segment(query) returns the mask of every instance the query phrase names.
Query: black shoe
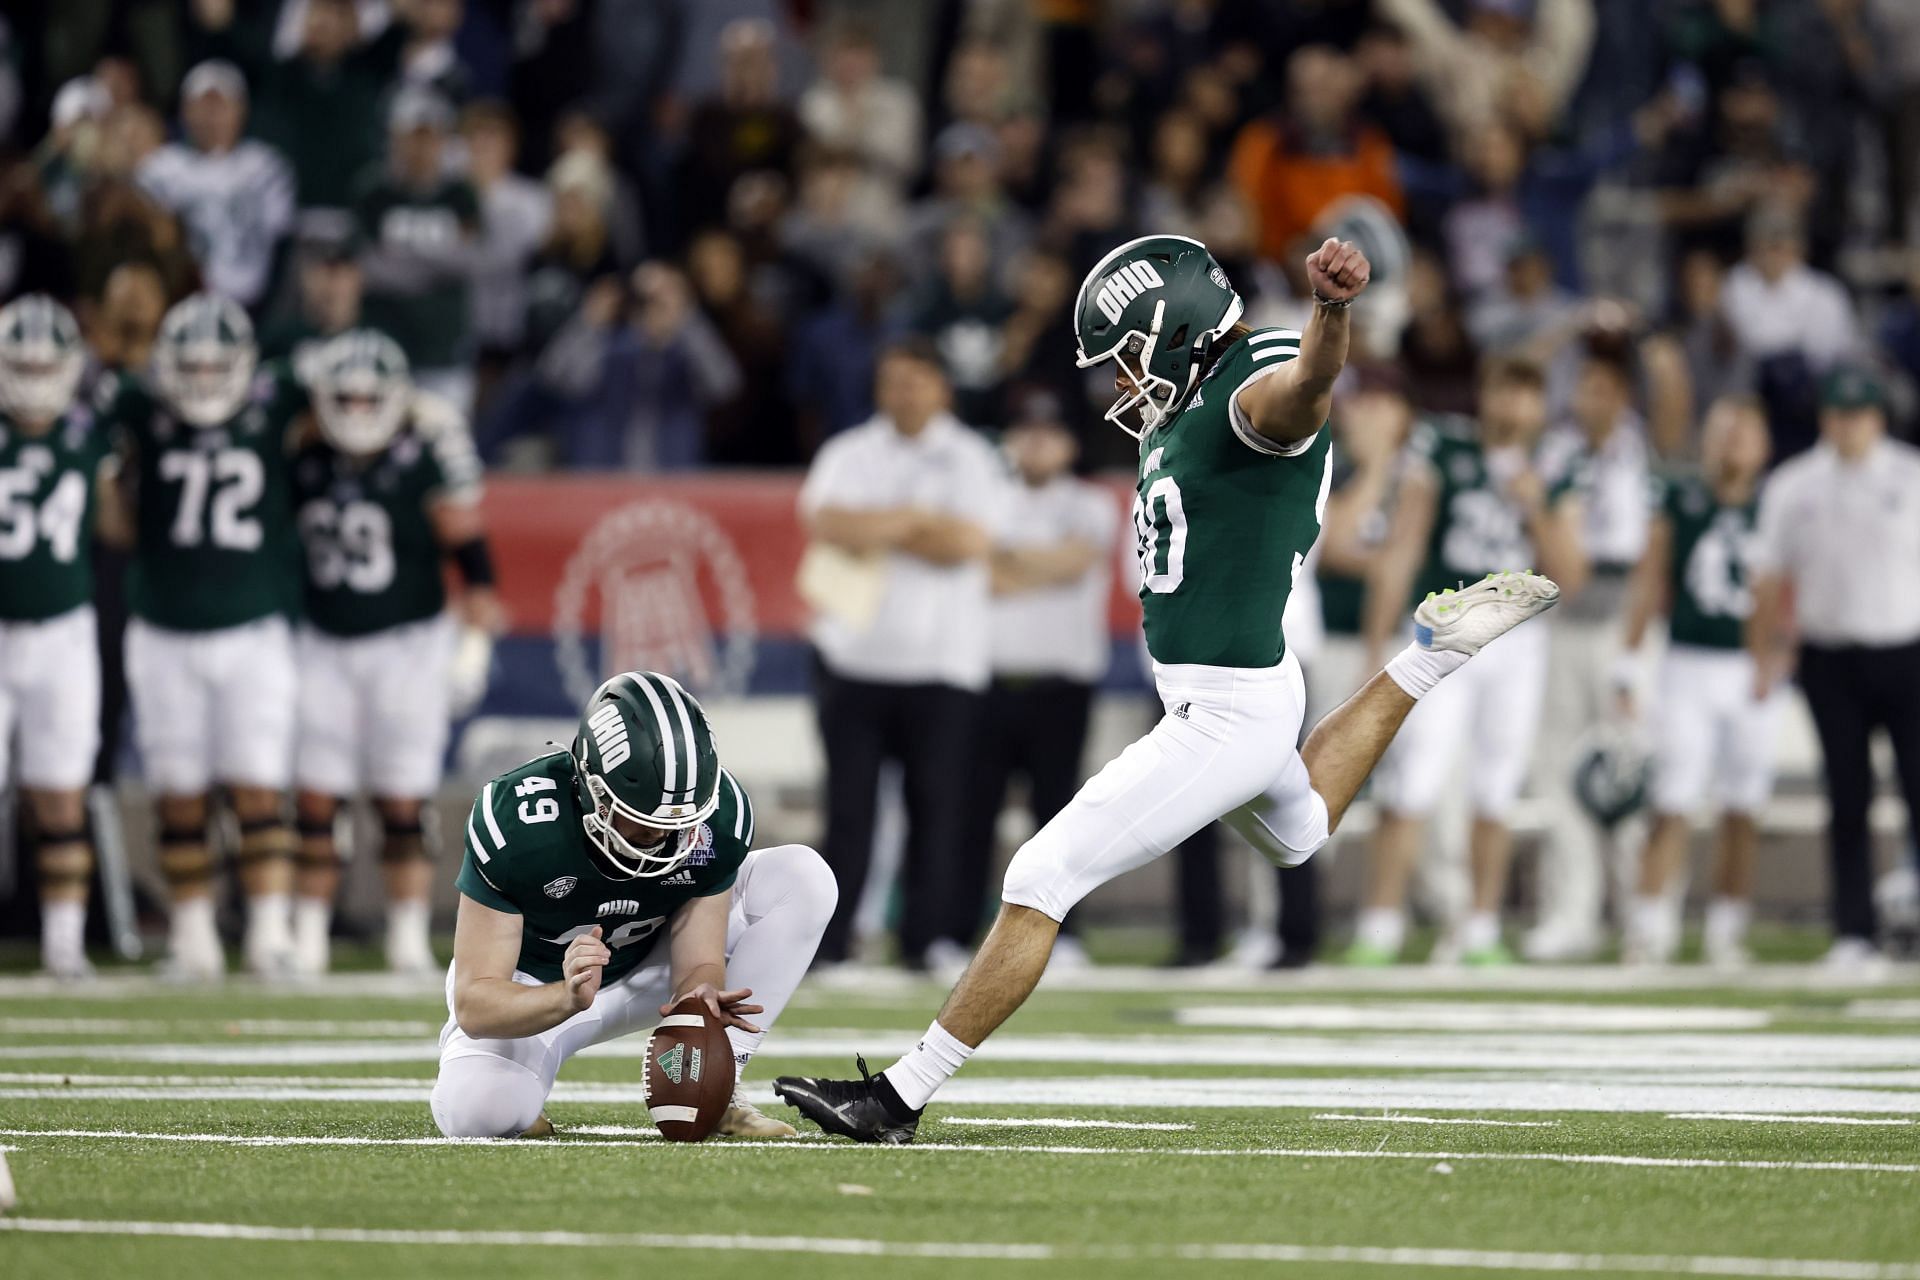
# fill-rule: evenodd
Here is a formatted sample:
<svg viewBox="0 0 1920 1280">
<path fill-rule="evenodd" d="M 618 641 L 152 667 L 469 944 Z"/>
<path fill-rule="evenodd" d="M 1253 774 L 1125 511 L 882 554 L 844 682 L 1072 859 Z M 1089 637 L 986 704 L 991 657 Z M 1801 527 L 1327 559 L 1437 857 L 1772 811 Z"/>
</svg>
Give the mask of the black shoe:
<svg viewBox="0 0 1920 1280">
<path fill-rule="evenodd" d="M 912 1143 L 922 1112 L 907 1108 L 884 1078 L 872 1076 L 863 1058 L 855 1058 L 862 1077 L 858 1082 L 805 1077 L 779 1077 L 774 1082 L 774 1093 L 828 1133 L 867 1143 L 902 1145 Z"/>
</svg>

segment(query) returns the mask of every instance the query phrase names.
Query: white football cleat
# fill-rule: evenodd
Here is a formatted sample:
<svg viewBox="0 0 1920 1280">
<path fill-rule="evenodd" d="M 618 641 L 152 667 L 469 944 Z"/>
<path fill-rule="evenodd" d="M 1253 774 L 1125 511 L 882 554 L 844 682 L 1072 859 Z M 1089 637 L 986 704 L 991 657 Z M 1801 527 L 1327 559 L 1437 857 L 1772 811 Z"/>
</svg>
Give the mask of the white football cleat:
<svg viewBox="0 0 1920 1280">
<path fill-rule="evenodd" d="M 1431 594 L 1414 610 L 1415 641 L 1421 648 L 1460 652 L 1471 657 L 1495 639 L 1559 602 L 1560 587 L 1549 578 L 1526 571 L 1490 573 L 1486 578 L 1460 589 Z"/>
<path fill-rule="evenodd" d="M 731 1103 L 714 1131 L 722 1135 L 763 1139 L 797 1138 L 797 1130 L 785 1122 L 766 1116 L 744 1099 L 736 1089 Z"/>
</svg>

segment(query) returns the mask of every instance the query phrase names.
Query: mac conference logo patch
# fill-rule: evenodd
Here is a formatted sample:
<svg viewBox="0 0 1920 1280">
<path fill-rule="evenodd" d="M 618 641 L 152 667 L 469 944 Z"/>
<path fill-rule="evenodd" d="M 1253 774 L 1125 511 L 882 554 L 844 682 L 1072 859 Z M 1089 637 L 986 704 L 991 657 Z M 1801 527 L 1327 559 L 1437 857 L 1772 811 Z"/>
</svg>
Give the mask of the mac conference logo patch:
<svg viewBox="0 0 1920 1280">
<path fill-rule="evenodd" d="M 543 888 L 545 895 L 556 900 L 563 898 L 572 892 L 577 885 L 579 879 L 574 876 L 561 876 L 547 883 Z"/>
</svg>

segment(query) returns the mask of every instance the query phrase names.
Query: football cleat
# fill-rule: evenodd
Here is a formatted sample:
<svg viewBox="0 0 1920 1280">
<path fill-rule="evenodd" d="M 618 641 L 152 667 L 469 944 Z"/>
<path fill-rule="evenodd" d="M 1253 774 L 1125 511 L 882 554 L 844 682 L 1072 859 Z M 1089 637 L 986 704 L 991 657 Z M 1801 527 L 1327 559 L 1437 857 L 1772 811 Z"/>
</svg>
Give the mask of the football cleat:
<svg viewBox="0 0 1920 1280">
<path fill-rule="evenodd" d="M 714 1132 L 722 1135 L 762 1139 L 794 1138 L 798 1136 L 796 1129 L 787 1123 L 767 1116 L 743 1098 L 736 1089 L 731 1102 Z"/>
<path fill-rule="evenodd" d="M 1471 657 L 1493 640 L 1558 603 L 1561 589 L 1552 580 L 1529 571 L 1489 573 L 1485 579 L 1461 589 L 1429 594 L 1414 612 L 1415 640 L 1423 649 L 1457 651 Z"/>
<path fill-rule="evenodd" d="M 861 1142 L 900 1145 L 912 1143 L 922 1112 L 912 1110 L 902 1120 L 879 1094 L 881 1083 L 869 1071 L 864 1058 L 855 1059 L 863 1079 L 854 1082 L 808 1077 L 780 1077 L 774 1083 L 774 1093 L 827 1133 Z"/>
<path fill-rule="evenodd" d="M 557 1129 L 543 1111 L 530 1126 L 517 1136 L 523 1139 L 542 1139 L 555 1137 Z"/>
</svg>

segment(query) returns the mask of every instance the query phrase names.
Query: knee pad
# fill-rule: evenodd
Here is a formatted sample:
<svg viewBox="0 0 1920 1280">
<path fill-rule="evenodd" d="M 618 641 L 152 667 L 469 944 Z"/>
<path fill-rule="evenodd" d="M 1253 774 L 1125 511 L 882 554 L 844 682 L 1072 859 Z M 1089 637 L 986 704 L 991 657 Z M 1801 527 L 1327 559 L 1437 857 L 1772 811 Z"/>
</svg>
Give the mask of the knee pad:
<svg viewBox="0 0 1920 1280">
<path fill-rule="evenodd" d="M 430 1096 L 431 1111 L 442 1134 L 448 1137 L 515 1137 L 527 1129 L 538 1119 L 545 1101 L 545 1091 L 535 1074 L 514 1062 L 482 1056 L 469 1056 L 444 1061 Z"/>
<path fill-rule="evenodd" d="M 204 829 L 189 827 L 162 827 L 158 852 L 162 874 L 169 886 L 176 888 L 189 888 L 204 885 L 212 879 L 214 872 L 213 857 Z"/>
<path fill-rule="evenodd" d="M 393 864 L 428 860 L 430 855 L 427 845 L 423 816 L 419 814 L 407 820 L 392 820 L 382 813 L 381 818 L 383 833 L 381 859 L 383 863 Z"/>
<path fill-rule="evenodd" d="M 286 858 L 294 853 L 292 833 L 286 823 L 279 817 L 242 820 L 240 824 L 240 841 L 235 861 L 242 867 L 265 861 Z"/>
<path fill-rule="evenodd" d="M 44 828 L 39 832 L 36 853 L 36 866 L 41 887 L 45 889 L 67 889 L 84 888 L 89 882 L 92 866 L 92 851 L 83 828 L 71 829 Z"/>
<path fill-rule="evenodd" d="M 302 816 L 297 821 L 297 849 L 295 855 L 296 866 L 302 870 L 327 871 L 335 869 L 340 861 L 336 838 L 336 824 L 334 818 L 318 821 Z"/>
</svg>

